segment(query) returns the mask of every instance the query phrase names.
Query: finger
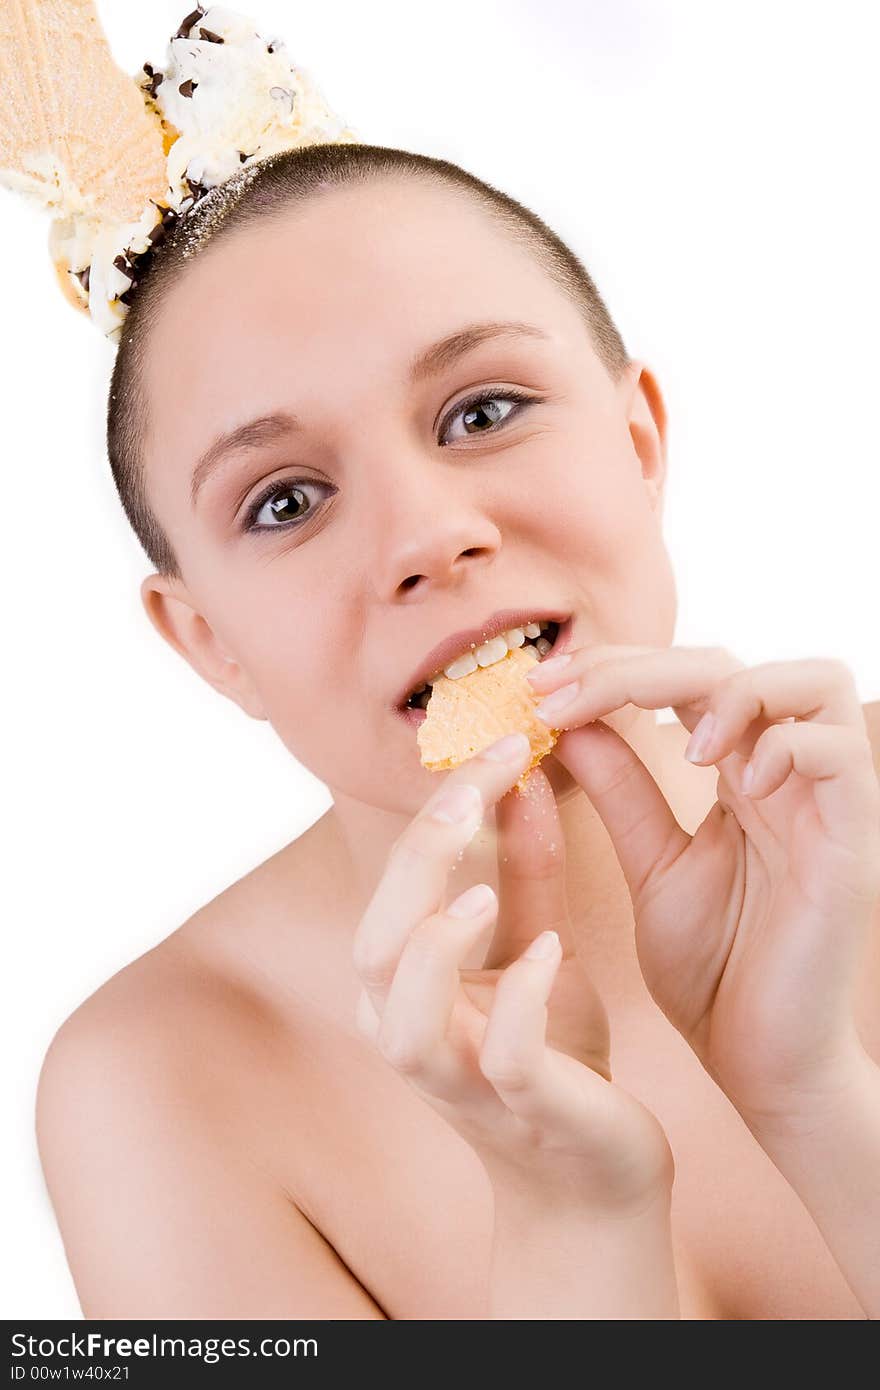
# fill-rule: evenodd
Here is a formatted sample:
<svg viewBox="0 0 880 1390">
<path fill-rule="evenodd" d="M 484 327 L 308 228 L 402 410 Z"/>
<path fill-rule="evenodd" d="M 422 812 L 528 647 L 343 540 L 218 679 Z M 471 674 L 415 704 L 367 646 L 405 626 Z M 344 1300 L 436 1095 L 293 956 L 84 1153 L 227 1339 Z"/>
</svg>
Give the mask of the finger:
<svg viewBox="0 0 880 1390">
<path fill-rule="evenodd" d="M 524 1121 L 553 1129 L 588 1129 L 596 1123 L 595 1102 L 608 1083 L 574 1059 L 552 1051 L 546 1046 L 547 1003 L 563 955 L 557 934 L 549 931 L 536 938 L 525 954 L 508 966 L 498 982 L 479 1056 L 480 1070 L 510 1110 Z"/>
<path fill-rule="evenodd" d="M 502 966 L 517 958 L 541 930 L 550 929 L 559 933 L 565 955 L 574 951 L 565 876 L 565 841 L 553 789 L 545 773 L 537 767 L 528 775 L 523 792 L 506 797 L 497 805 L 495 812 L 498 860 L 499 904 L 497 924 L 483 964 L 484 970 Z"/>
<path fill-rule="evenodd" d="M 851 728 L 800 722 L 775 725 L 764 732 L 757 743 L 748 766 L 754 769 L 751 786 L 743 786 L 743 793 L 756 800 L 768 796 L 781 787 L 791 773 L 795 772 L 814 783 L 814 798 L 821 823 L 829 839 L 852 852 L 853 856 L 863 862 L 866 873 L 870 875 L 880 859 L 880 790 L 868 737 Z"/>
<path fill-rule="evenodd" d="M 689 652 L 689 662 L 701 653 L 710 653 L 710 661 L 719 655 L 727 658 L 726 669 L 734 671 L 743 668 L 743 663 L 729 653 L 715 649 L 693 648 L 660 648 L 645 646 L 595 645 L 574 653 L 563 653 L 557 658 L 550 658 L 528 672 L 527 677 L 538 695 L 556 690 L 562 686 L 584 680 L 596 666 L 634 657 L 653 657 L 668 652 Z M 698 726 L 709 702 L 705 680 L 696 683 L 688 682 L 686 690 L 687 702 L 678 704 L 671 700 L 670 706 L 680 723 L 691 733 Z M 748 757 L 759 734 L 773 722 L 768 717 L 758 716 L 735 750 L 742 756 Z M 575 721 L 569 717 L 567 727 L 574 727 Z"/>
<path fill-rule="evenodd" d="M 381 1021 L 375 1009 L 365 988 L 362 988 L 356 1006 L 355 1021 L 358 1032 L 369 1041 L 374 1042 L 378 1035 Z"/>
<path fill-rule="evenodd" d="M 644 645 L 604 644 L 591 644 L 544 660 L 532 668 L 526 675 L 535 692 L 548 692 L 580 675 L 591 666 L 600 662 L 640 655 L 647 655 L 665 649 Z"/>
<path fill-rule="evenodd" d="M 444 912 L 427 918 L 412 932 L 402 952 L 387 997 L 376 1042 L 382 1054 L 389 1063 L 429 1093 L 446 1100 L 455 1100 L 473 1081 L 473 1067 L 449 1038 L 453 1008 L 460 989 L 460 968 L 473 943 L 494 917 L 498 903 L 491 886 L 479 883 L 455 899 Z"/>
<path fill-rule="evenodd" d="M 639 902 L 653 875 L 675 859 L 690 843 L 691 837 L 681 826 L 651 773 L 626 741 L 606 724 L 597 722 L 562 734 L 554 747 L 554 755 L 583 788 L 606 828 L 635 904 Z"/>
<path fill-rule="evenodd" d="M 678 716 L 680 708 L 695 705 L 694 720 L 707 707 L 711 694 L 720 681 L 743 667 L 743 663 L 722 648 L 654 648 L 631 655 L 600 659 L 596 649 L 583 649 L 573 655 L 571 663 L 559 674 L 563 683 L 537 705 L 536 713 L 553 727 L 561 729 L 578 727 L 630 704 L 643 709 L 673 708 Z M 542 672 L 548 661 L 533 668 L 535 672 Z"/>
<path fill-rule="evenodd" d="M 794 719 L 852 727 L 867 741 L 864 714 L 851 671 L 844 663 L 835 660 L 811 659 L 766 663 L 737 671 L 722 679 L 711 693 L 705 711 L 685 753 L 697 762 L 712 763 L 734 751 L 746 757 L 751 756 L 760 735 L 777 720 Z M 759 720 L 764 726 L 759 729 L 755 726 Z"/>
<path fill-rule="evenodd" d="M 353 957 L 355 968 L 380 1015 L 404 944 L 417 923 L 441 909 L 449 871 L 480 825 L 484 808 L 509 791 L 531 756 L 528 740 L 522 736 L 519 753 L 498 762 L 489 747 L 445 777 L 442 787 L 434 794 L 393 845 L 384 872 L 353 936 Z M 438 821 L 437 813 L 452 814 L 463 812 L 462 820 Z M 443 806 L 450 798 L 462 801 L 460 805 Z"/>
</svg>

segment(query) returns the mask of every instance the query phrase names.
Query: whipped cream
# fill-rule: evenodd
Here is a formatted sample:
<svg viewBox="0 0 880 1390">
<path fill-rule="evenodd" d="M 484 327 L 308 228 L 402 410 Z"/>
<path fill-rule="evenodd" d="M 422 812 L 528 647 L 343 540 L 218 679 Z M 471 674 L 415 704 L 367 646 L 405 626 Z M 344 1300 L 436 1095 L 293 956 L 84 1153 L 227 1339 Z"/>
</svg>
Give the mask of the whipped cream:
<svg viewBox="0 0 880 1390">
<path fill-rule="evenodd" d="M 151 250 L 174 216 L 183 216 L 211 190 L 226 184 L 238 187 L 261 160 L 287 149 L 313 143 L 358 143 L 358 136 L 328 107 L 307 69 L 293 64 L 282 38 L 262 39 L 249 16 L 222 6 L 197 7 L 169 41 L 164 61 L 157 65 L 147 63 L 135 78 L 146 104 L 159 118 L 167 149 L 167 188 L 164 206 L 151 201 L 136 220 L 109 226 L 82 208 L 52 222 L 48 247 L 56 266 L 69 267 L 72 290 L 99 329 L 118 343 L 129 306 L 120 298 L 137 284 L 137 257 Z"/>
</svg>

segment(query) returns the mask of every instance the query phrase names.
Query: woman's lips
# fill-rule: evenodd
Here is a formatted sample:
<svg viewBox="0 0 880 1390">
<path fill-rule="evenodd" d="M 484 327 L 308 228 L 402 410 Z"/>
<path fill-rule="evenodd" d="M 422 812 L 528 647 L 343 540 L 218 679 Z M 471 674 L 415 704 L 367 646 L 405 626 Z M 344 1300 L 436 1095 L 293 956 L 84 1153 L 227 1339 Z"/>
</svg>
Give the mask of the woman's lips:
<svg viewBox="0 0 880 1390">
<path fill-rule="evenodd" d="M 573 632 L 573 614 L 569 616 L 559 629 L 556 639 L 550 651 L 544 659 L 560 654 L 567 649 Z M 427 711 L 420 708 L 403 707 L 398 712 L 406 722 L 417 728 L 427 715 Z"/>
<path fill-rule="evenodd" d="M 419 708 L 404 707 L 399 712 L 408 723 L 418 726 L 427 716 L 427 710 Z"/>
</svg>

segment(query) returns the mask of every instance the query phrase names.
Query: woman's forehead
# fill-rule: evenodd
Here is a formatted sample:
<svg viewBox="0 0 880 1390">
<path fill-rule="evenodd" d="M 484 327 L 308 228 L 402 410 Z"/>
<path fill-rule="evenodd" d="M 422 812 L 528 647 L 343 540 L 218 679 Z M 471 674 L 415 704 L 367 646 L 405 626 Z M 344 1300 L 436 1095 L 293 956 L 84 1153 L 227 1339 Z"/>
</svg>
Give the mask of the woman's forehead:
<svg viewBox="0 0 880 1390">
<path fill-rule="evenodd" d="M 251 337 L 308 356 L 316 341 L 339 338 L 341 350 L 361 326 L 372 327 L 374 335 L 408 344 L 438 329 L 441 316 L 450 322 L 483 316 L 552 315 L 560 293 L 530 251 L 466 199 L 435 189 L 336 189 L 302 208 L 235 231 L 193 261 L 170 290 L 154 329 L 156 351 L 150 358 L 177 358 L 197 347 L 201 361 L 207 344 L 248 351 Z"/>
<path fill-rule="evenodd" d="M 182 380 L 231 377 L 237 384 L 278 364 L 303 378 L 332 364 L 335 371 L 376 361 L 380 353 L 403 366 L 414 353 L 461 324 L 482 320 L 516 319 L 537 323 L 553 333 L 572 329 L 578 320 L 574 309 L 529 251 L 484 217 L 450 199 L 398 199 L 395 206 L 378 205 L 360 190 L 356 218 L 339 198 L 291 217 L 249 227 L 202 253 L 169 290 L 151 334 L 146 363 L 150 399 L 157 403 Z"/>
</svg>

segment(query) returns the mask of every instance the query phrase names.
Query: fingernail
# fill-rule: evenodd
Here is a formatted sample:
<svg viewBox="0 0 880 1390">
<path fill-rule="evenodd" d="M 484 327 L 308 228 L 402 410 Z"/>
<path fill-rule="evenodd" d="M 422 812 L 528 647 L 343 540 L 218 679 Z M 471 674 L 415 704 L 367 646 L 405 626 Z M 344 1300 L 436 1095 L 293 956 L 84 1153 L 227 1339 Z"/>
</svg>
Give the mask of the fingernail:
<svg viewBox="0 0 880 1390">
<path fill-rule="evenodd" d="M 557 656 L 545 659 L 527 673 L 527 679 L 533 682 L 543 673 L 553 676 L 571 661 L 571 653 L 564 653 Z"/>
<path fill-rule="evenodd" d="M 557 931 L 548 930 L 540 934 L 529 946 L 524 953 L 524 958 L 533 960 L 549 958 L 558 950 L 560 943 Z"/>
<path fill-rule="evenodd" d="M 457 897 L 446 909 L 446 915 L 462 918 L 478 916 L 495 901 L 495 893 L 489 885 L 481 883 L 473 886 Z"/>
<path fill-rule="evenodd" d="M 549 696 L 537 706 L 535 712 L 537 716 L 545 720 L 557 714 L 572 702 L 579 690 L 579 682 L 573 682 L 562 687 Z"/>
<path fill-rule="evenodd" d="M 479 789 L 475 785 L 464 783 L 457 783 L 452 786 L 445 788 L 439 796 L 431 811 L 431 818 L 449 824 L 462 822 L 482 808 L 482 798 Z"/>
<path fill-rule="evenodd" d="M 482 751 L 482 756 L 488 759 L 501 762 L 520 760 L 531 746 L 526 735 L 520 731 L 505 736 Z"/>
<path fill-rule="evenodd" d="M 706 712 L 695 727 L 684 753 L 685 758 L 693 762 L 703 760 L 711 743 L 717 721 L 715 715 L 710 712 Z"/>
</svg>

